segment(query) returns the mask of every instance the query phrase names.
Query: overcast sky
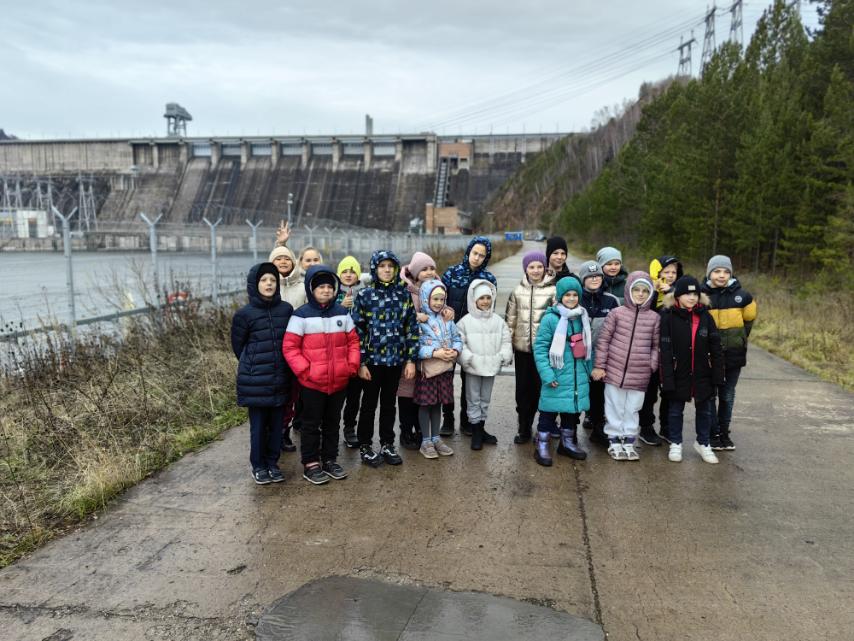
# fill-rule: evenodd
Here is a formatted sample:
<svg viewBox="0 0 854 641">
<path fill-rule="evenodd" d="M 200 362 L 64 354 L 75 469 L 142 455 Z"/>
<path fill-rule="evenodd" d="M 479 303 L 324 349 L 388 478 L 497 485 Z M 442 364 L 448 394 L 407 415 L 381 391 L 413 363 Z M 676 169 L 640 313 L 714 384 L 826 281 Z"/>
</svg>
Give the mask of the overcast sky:
<svg viewBox="0 0 854 641">
<path fill-rule="evenodd" d="M 0 129 L 23 138 L 165 135 L 164 103 L 174 101 L 186 107 L 195 119 L 188 126 L 189 135 L 321 134 L 363 133 L 366 112 L 375 122 L 375 133 L 434 131 L 445 134 L 584 130 L 598 109 L 635 97 L 642 81 L 656 81 L 676 72 L 680 33 L 688 37 L 693 24 L 701 22 L 707 0 L 60 0 L 11 2 L 2 10 L 3 37 L 0 39 Z M 745 2 L 745 40 L 767 2 Z M 729 36 L 730 15 L 718 15 L 717 43 Z M 698 69 L 704 28 L 695 24 L 694 70 Z M 813 9 L 804 6 L 805 23 L 815 25 Z"/>
</svg>

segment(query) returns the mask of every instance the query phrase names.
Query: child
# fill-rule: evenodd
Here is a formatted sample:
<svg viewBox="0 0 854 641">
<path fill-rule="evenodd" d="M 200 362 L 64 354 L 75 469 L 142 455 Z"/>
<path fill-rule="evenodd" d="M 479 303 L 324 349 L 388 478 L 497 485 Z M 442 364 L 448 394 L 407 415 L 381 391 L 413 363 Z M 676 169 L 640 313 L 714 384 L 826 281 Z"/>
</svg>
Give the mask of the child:
<svg viewBox="0 0 854 641">
<path fill-rule="evenodd" d="M 660 433 L 656 433 L 654 426 L 655 420 L 654 408 L 657 401 L 660 384 L 660 370 L 653 373 L 645 395 L 644 402 L 639 414 L 640 426 L 640 440 L 647 445 L 658 446 L 664 441 L 669 441 L 668 418 L 668 407 L 667 400 L 662 396 L 659 411 Z M 664 296 L 670 292 L 676 280 L 683 275 L 683 266 L 676 256 L 666 255 L 651 261 L 649 273 L 652 278 L 655 289 L 651 308 L 660 311 L 662 306 Z"/>
<path fill-rule="evenodd" d="M 370 282 L 370 275 L 362 275 L 360 263 L 354 256 L 346 256 L 338 265 L 337 272 L 340 282 L 340 287 L 335 303 L 342 305 L 349 313 L 352 309 L 356 294 Z M 357 375 L 349 380 L 343 412 L 343 436 L 345 444 L 348 448 L 355 448 L 359 446 L 358 438 L 356 434 L 356 426 L 362 390 L 362 381 Z"/>
<path fill-rule="evenodd" d="M 596 343 L 595 366 L 591 376 L 594 381 L 605 381 L 605 411 L 607 422 L 605 431 L 609 439 L 608 453 L 615 460 L 640 460 L 634 445 L 639 432 L 639 413 L 651 374 L 658 369 L 660 317 L 651 307 L 653 286 L 651 277 L 645 272 L 637 271 L 629 275 L 626 282 L 629 293 L 622 306 L 612 311 L 606 318 Z"/>
<path fill-rule="evenodd" d="M 422 434 L 419 423 L 419 410 L 413 399 L 415 391 L 415 380 L 408 380 L 402 377 L 399 383 L 397 395 L 401 446 L 407 449 L 419 449 L 422 442 Z M 409 264 L 401 268 L 401 278 L 412 298 L 418 323 L 425 322 L 429 319 L 422 311 L 420 288 L 424 282 L 437 278 L 436 265 L 430 256 L 422 252 L 415 252 Z M 442 313 L 444 320 L 454 320 L 454 311 L 446 305 Z M 446 422 L 453 423 L 453 399 L 450 400 L 450 415 L 446 412 L 445 416 Z"/>
<path fill-rule="evenodd" d="M 568 252 L 568 246 L 566 241 L 563 237 L 557 236 L 547 239 L 546 252 L 546 260 L 547 272 L 551 273 L 553 277 L 553 282 L 557 282 L 562 278 L 570 276 L 577 278 L 579 277 L 570 271 L 567 264 Z"/>
<path fill-rule="evenodd" d="M 497 286 L 497 281 L 494 275 L 487 270 L 492 250 L 491 242 L 484 236 L 475 236 L 470 240 L 461 262 L 448 268 L 444 273 L 441 279 L 447 289 L 448 295 L 448 305 L 453 309 L 455 322 L 459 322 L 467 312 L 467 292 L 472 281 L 476 279 L 485 279 Z M 467 418 L 465 400 L 465 373 L 461 369 L 460 422 L 461 433 L 471 436 L 471 431 Z M 445 415 L 442 431 L 443 436 L 453 435 L 454 407 L 452 402 L 443 408 Z"/>
<path fill-rule="evenodd" d="M 357 294 L 351 314 L 360 339 L 361 361 L 359 376 L 364 382 L 363 396 L 358 425 L 361 461 L 375 467 L 384 462 L 393 465 L 400 465 L 402 461 L 394 446 L 395 399 L 401 372 L 407 380 L 415 377 L 415 363 L 418 347 L 418 333 L 414 308 L 411 297 L 399 279 L 400 263 L 394 253 L 388 250 L 376 250 L 370 261 L 372 284 Z M 379 454 L 373 450 L 374 421 L 378 400 L 380 404 L 379 430 L 381 450 Z"/>
<path fill-rule="evenodd" d="M 494 313 L 497 291 L 495 285 L 483 279 L 476 279 L 470 286 L 468 296 L 468 313 L 457 325 L 463 345 L 459 361 L 466 374 L 466 391 L 467 415 L 472 428 L 471 450 L 481 450 L 483 443 L 497 444 L 497 438 L 484 430 L 495 377 L 504 365 L 512 363 L 512 343 L 510 331 L 503 319 Z"/>
<path fill-rule="evenodd" d="M 315 485 L 327 483 L 330 478 L 338 480 L 346 478 L 347 472 L 337 463 L 339 422 L 349 380 L 356 375 L 359 365 L 359 341 L 352 319 L 345 308 L 334 302 L 339 288 L 338 277 L 327 267 L 319 265 L 310 267 L 305 277 L 305 288 L 308 302 L 293 313 L 284 338 L 283 353 L 301 386 L 302 409 L 301 420 L 301 459 L 304 466 L 304 478 Z"/>
<path fill-rule="evenodd" d="M 238 405 L 248 407 L 250 427 L 250 461 L 254 482 L 259 485 L 282 482 L 284 478 L 278 466 L 281 445 L 284 411 L 288 398 L 292 375 L 282 354 L 281 344 L 294 308 L 279 296 L 279 272 L 275 265 L 268 262 L 252 266 L 247 277 L 247 291 L 250 302 L 234 314 L 231 329 L 231 341 L 233 352 L 239 360 L 236 383 Z"/>
<path fill-rule="evenodd" d="M 724 371 L 720 337 L 714 322 L 707 309 L 709 301 L 695 278 L 686 275 L 677 280 L 672 291 L 664 297 L 660 328 L 660 347 L 662 396 L 669 400 L 668 421 L 670 446 L 668 458 L 673 462 L 682 461 L 682 431 L 684 405 L 693 398 L 695 404 L 697 440 L 693 446 L 705 463 L 719 463 L 710 446 L 710 436 L 715 385 L 723 385 Z"/>
<path fill-rule="evenodd" d="M 462 348 L 462 341 L 453 320 L 444 320 L 442 314 L 446 301 L 446 290 L 441 281 L 434 279 L 423 283 L 420 289 L 421 309 L 428 321 L 420 323 L 419 354 L 422 370 L 416 378 L 414 400 L 419 407 L 419 421 L 423 428 L 422 441 L 420 451 L 423 456 L 430 459 L 453 455 L 453 450 L 440 439 L 441 405 L 453 401 L 453 367 Z M 428 364 L 442 371 L 433 375 L 429 372 Z"/>
<path fill-rule="evenodd" d="M 573 426 L 577 425 L 580 412 L 589 409 L 589 382 L 592 345 L 591 325 L 585 309 L 579 304 L 583 288 L 575 277 L 565 277 L 558 282 L 556 288 L 557 304 L 549 308 L 542 320 L 534 344 L 534 357 L 542 384 L 538 408 L 540 412 L 535 459 L 542 466 L 552 466 L 552 460 L 549 448 L 551 433 L 555 427 L 558 413 L 561 417 L 559 453 L 577 460 L 584 460 L 587 454 L 575 442 Z"/>
<path fill-rule="evenodd" d="M 602 248 L 597 252 L 596 259 L 600 266 L 603 272 L 605 291 L 617 297 L 621 305 L 624 303 L 624 293 L 627 277 L 627 273 L 622 264 L 622 256 L 620 251 L 613 247 L 608 246 Z"/>
<path fill-rule="evenodd" d="M 747 342 L 754 321 L 757 315 L 757 305 L 750 293 L 741 288 L 739 281 L 733 277 L 732 262 L 728 256 L 718 255 L 709 260 L 706 272 L 708 277 L 702 291 L 710 298 L 709 312 L 714 320 L 720 334 L 725 363 L 724 384 L 717 388 L 717 406 L 712 427 L 711 446 L 713 450 L 735 450 L 735 446 L 730 437 L 730 426 L 735 396 L 735 390 L 741 370 L 746 364 Z"/>
<path fill-rule="evenodd" d="M 319 250 L 311 246 L 307 246 L 300 251 L 299 258 L 299 264 L 304 273 L 312 266 L 322 264 L 323 260 Z"/>
<path fill-rule="evenodd" d="M 518 421 L 518 431 L 513 443 L 521 444 L 530 442 L 534 418 L 537 411 L 541 384 L 533 356 L 533 346 L 535 337 L 545 312 L 554 301 L 555 291 L 554 276 L 546 271 L 547 260 L 543 252 L 534 251 L 524 254 L 522 261 L 524 275 L 520 284 L 515 287 L 508 300 L 505 313 L 505 319 L 511 333 L 515 374 L 515 396 Z"/>
<path fill-rule="evenodd" d="M 600 331 L 609 313 L 620 306 L 619 300 L 613 295 L 606 292 L 603 284 L 604 280 L 604 275 L 598 261 L 587 261 L 579 267 L 583 289 L 581 304 L 587 312 L 591 324 L 592 340 L 592 345 L 595 346 Z M 589 387 L 590 403 L 590 410 L 585 413 L 584 427 L 592 430 L 590 437 L 591 442 L 605 445 L 609 445 L 609 440 L 604 431 L 605 419 L 605 410 L 604 383 L 600 381 L 592 381 Z"/>
</svg>

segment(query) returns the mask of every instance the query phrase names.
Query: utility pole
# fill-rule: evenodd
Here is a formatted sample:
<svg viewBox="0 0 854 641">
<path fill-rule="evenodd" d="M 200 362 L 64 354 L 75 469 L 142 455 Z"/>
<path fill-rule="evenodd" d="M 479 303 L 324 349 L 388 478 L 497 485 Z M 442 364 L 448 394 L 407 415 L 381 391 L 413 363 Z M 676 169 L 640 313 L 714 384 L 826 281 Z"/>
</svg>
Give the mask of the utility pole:
<svg viewBox="0 0 854 641">
<path fill-rule="evenodd" d="M 68 327 L 71 338 L 72 350 L 76 341 L 76 310 L 74 289 L 70 224 L 71 220 L 78 211 L 76 207 L 66 216 L 63 216 L 55 206 L 52 206 L 54 216 L 60 220 L 62 224 L 62 230 L 64 253 L 66 264 L 66 281 L 69 309 L 69 323 Z"/>
<path fill-rule="evenodd" d="M 692 76 L 692 45 L 696 42 L 692 30 L 691 34 L 691 38 L 686 42 L 682 36 L 680 39 L 680 44 L 678 50 L 680 55 L 677 76 Z"/>
<path fill-rule="evenodd" d="M 221 216 L 215 223 L 211 223 L 205 216 L 203 219 L 204 223 L 210 227 L 211 243 L 211 266 L 212 280 L 211 297 L 214 305 L 218 304 L 217 259 L 216 232 L 216 228 L 222 221 Z"/>
<path fill-rule="evenodd" d="M 158 245 L 156 226 L 164 214 L 160 214 L 152 221 L 141 211 L 140 216 L 149 227 L 149 239 L 155 295 L 155 304 L 159 309 L 160 306 L 159 272 L 157 255 Z"/>
<path fill-rule="evenodd" d="M 743 42 L 743 21 L 742 12 L 743 4 L 742 0 L 735 0 L 735 1 L 729 10 L 732 16 L 729 35 L 730 41 L 735 42 L 742 46 Z"/>
<path fill-rule="evenodd" d="M 711 8 L 707 13 L 704 19 L 705 25 L 705 32 L 702 56 L 701 68 L 704 68 L 711 60 L 715 50 L 716 45 L 715 40 L 715 22 L 716 8 L 714 3 Z"/>
</svg>

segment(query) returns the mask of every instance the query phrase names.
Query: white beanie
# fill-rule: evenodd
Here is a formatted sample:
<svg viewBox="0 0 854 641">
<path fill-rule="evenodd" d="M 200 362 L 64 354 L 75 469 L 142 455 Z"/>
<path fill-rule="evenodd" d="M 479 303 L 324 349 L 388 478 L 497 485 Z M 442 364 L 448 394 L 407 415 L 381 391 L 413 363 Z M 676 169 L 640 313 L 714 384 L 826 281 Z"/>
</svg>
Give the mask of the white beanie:
<svg viewBox="0 0 854 641">
<path fill-rule="evenodd" d="M 474 301 L 478 300 L 481 296 L 487 295 L 493 298 L 493 290 L 488 283 L 481 283 L 476 286 L 473 291 Z"/>
</svg>

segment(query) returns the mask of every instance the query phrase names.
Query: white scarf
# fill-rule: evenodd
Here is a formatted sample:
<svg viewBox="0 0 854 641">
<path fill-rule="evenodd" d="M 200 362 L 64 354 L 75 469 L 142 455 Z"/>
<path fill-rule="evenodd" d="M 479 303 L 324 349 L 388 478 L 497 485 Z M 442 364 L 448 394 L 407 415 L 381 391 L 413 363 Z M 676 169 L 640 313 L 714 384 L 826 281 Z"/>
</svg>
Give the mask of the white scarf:
<svg viewBox="0 0 854 641">
<path fill-rule="evenodd" d="M 581 317 L 583 329 L 583 340 L 586 350 L 586 361 L 591 359 L 591 334 L 589 317 L 585 309 L 580 304 L 571 310 L 559 303 L 554 308 L 561 316 L 553 337 L 549 352 L 549 359 L 551 367 L 559 370 L 564 367 L 564 356 L 568 335 L 569 319 Z"/>
</svg>

